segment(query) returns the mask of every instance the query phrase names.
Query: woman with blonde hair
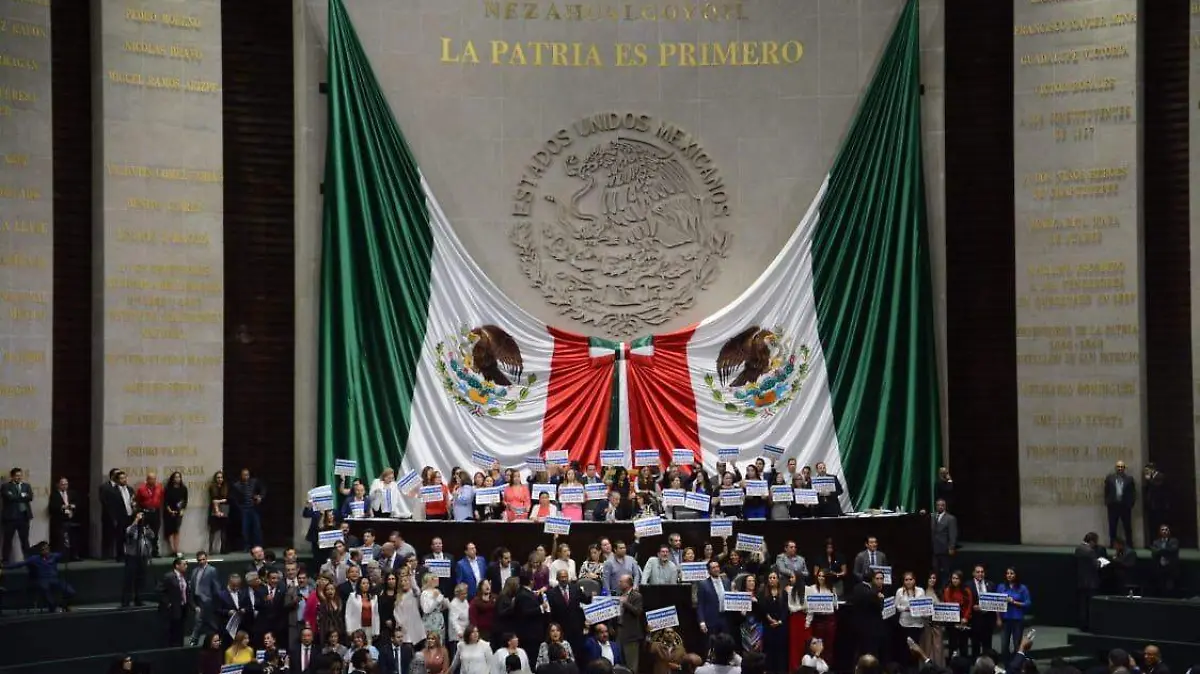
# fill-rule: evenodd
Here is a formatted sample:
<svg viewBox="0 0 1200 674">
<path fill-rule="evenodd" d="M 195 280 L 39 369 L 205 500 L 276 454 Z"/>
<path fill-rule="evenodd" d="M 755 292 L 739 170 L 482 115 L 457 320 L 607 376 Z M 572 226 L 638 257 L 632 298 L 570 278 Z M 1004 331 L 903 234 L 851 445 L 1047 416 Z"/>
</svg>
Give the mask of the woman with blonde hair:
<svg viewBox="0 0 1200 674">
<path fill-rule="evenodd" d="M 392 517 L 397 511 L 402 499 L 402 495 L 395 479 L 395 471 L 391 468 L 384 468 L 379 477 L 371 483 L 369 493 L 370 507 L 376 517 Z"/>
<path fill-rule="evenodd" d="M 549 586 L 556 588 L 558 585 L 557 575 L 560 570 L 564 570 L 568 572 L 569 581 L 574 582 L 577 580 L 576 569 L 576 563 L 571 557 L 571 551 L 568 543 L 558 543 L 555 549 L 555 559 L 549 564 Z"/>
<path fill-rule="evenodd" d="M 440 634 L 432 632 L 427 635 L 425 647 L 417 651 L 412 662 L 410 674 L 446 674 L 450 664 L 447 648 L 443 645 Z"/>
<path fill-rule="evenodd" d="M 417 646 L 426 639 L 426 631 L 420 612 L 420 600 L 413 591 L 411 575 L 400 575 L 398 583 L 398 598 L 396 602 L 393 616 L 396 629 L 403 629 L 403 642 Z"/>
<path fill-rule="evenodd" d="M 235 633 L 232 644 L 225 652 L 225 665 L 243 665 L 252 662 L 255 658 L 255 649 L 250 646 L 250 638 L 247 632 L 240 630 Z"/>
<path fill-rule="evenodd" d="M 438 636 L 441 642 L 446 641 L 446 624 L 443 612 L 449 608 L 449 602 L 441 593 L 439 587 L 440 578 L 431 573 L 425 575 L 422 580 L 422 590 L 420 594 L 420 606 L 423 617 L 422 619 L 427 637 Z"/>
</svg>

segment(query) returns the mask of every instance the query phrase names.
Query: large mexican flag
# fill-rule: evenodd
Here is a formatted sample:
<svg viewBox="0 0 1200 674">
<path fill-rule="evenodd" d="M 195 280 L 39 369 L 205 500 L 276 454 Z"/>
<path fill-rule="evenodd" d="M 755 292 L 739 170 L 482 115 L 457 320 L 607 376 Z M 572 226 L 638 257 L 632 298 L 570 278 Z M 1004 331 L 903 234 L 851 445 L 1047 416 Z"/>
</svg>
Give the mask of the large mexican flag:
<svg viewBox="0 0 1200 674">
<path fill-rule="evenodd" d="M 507 299 L 467 254 L 432 196 L 392 116 L 340 0 L 331 0 L 329 27 L 329 124 L 326 166 L 319 400 L 320 471 L 328 476 L 335 458 L 356 458 L 365 477 L 387 466 L 475 466 L 479 452 L 514 466 L 541 450 L 570 449 L 573 458 L 593 462 L 601 449 L 694 449 L 711 468 L 720 447 L 740 447 L 745 459 L 756 457 L 764 444 L 781 446 L 803 465 L 824 461 L 832 474 L 842 474 L 848 500 L 860 507 L 927 505 L 941 449 L 920 140 L 917 0 L 908 2 L 827 179 L 788 243 L 761 277 L 732 304 L 688 329 L 620 344 L 549 328 Z"/>
</svg>

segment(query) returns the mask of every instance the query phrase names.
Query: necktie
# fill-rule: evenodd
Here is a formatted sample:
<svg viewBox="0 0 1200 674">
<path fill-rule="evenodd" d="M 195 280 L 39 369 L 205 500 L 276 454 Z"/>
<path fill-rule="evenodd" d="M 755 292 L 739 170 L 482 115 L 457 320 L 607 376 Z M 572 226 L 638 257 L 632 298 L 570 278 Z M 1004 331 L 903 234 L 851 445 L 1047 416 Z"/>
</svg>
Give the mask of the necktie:
<svg viewBox="0 0 1200 674">
<path fill-rule="evenodd" d="M 876 563 L 876 555 L 874 551 L 873 550 L 870 554 L 870 565 L 875 567 Z"/>
<path fill-rule="evenodd" d="M 304 646 L 303 649 L 301 663 L 301 671 L 303 672 L 307 671 L 308 667 L 309 659 L 309 646 Z"/>
<path fill-rule="evenodd" d="M 981 596 L 985 591 L 984 581 L 980 580 L 981 581 L 977 581 L 977 588 L 978 592 Z"/>
<path fill-rule="evenodd" d="M 564 602 L 569 603 L 569 598 L 568 589 L 566 585 L 563 585 L 563 589 L 562 592 L 564 600 Z"/>
<path fill-rule="evenodd" d="M 186 603 L 187 592 L 186 591 L 186 582 L 182 576 L 178 576 L 181 596 Z"/>
<path fill-rule="evenodd" d="M 399 648 L 397 646 L 393 646 L 393 650 L 394 660 L 396 664 L 397 670 L 398 672 L 401 660 L 399 652 Z"/>
<path fill-rule="evenodd" d="M 270 588 L 268 594 L 268 602 L 273 601 L 274 592 L 275 592 L 274 588 Z"/>
</svg>

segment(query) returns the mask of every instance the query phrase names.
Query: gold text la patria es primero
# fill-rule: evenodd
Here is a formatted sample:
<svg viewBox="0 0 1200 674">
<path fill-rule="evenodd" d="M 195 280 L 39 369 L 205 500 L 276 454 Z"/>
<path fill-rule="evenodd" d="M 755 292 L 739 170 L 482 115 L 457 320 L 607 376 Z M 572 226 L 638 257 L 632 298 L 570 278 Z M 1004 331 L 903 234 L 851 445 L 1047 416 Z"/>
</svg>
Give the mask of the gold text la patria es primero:
<svg viewBox="0 0 1200 674">
<path fill-rule="evenodd" d="M 511 2 L 499 0 L 483 0 L 484 17 L 503 20 L 624 21 L 737 21 L 747 19 L 742 3 L 668 3 L 659 5 L 643 3 L 597 3 Z"/>
</svg>

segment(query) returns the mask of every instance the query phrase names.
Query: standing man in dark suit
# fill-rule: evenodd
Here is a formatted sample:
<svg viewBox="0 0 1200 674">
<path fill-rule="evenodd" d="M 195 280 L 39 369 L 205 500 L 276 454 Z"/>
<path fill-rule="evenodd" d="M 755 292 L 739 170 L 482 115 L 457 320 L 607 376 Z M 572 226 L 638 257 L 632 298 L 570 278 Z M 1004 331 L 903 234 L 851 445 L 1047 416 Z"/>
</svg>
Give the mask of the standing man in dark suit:
<svg viewBox="0 0 1200 674">
<path fill-rule="evenodd" d="M 950 565 L 951 558 L 956 554 L 958 530 L 956 518 L 951 514 L 947 512 L 947 505 L 945 499 L 937 499 L 935 506 L 935 511 L 931 519 L 934 565 L 940 584 L 948 582 L 951 570 Z"/>
<path fill-rule="evenodd" d="M 379 674 L 404 674 L 410 671 L 410 667 L 414 654 L 413 645 L 404 643 L 404 633 L 401 626 L 394 630 L 390 641 L 379 648 L 379 658 L 378 662 Z"/>
<path fill-rule="evenodd" d="M 116 469 L 108 489 L 102 492 L 102 498 L 108 501 L 105 518 L 106 527 L 112 527 L 112 536 L 117 546 L 115 560 L 121 562 L 125 560 L 127 544 L 126 535 L 135 518 L 133 495 L 132 489 L 128 486 L 126 473 Z"/>
<path fill-rule="evenodd" d="M 216 616 L 218 596 L 222 590 L 215 567 L 208 564 L 207 552 L 201 551 L 196 553 L 196 564 L 189 576 L 189 584 L 192 591 L 195 619 L 189 642 L 193 646 L 198 645 L 202 634 L 219 633 L 224 624 L 218 624 L 219 620 Z"/>
<path fill-rule="evenodd" d="M 1169 524 L 1169 501 L 1165 483 L 1165 475 L 1159 471 L 1154 463 L 1149 463 L 1144 467 L 1143 480 L 1143 499 L 1145 514 L 1145 522 L 1144 529 L 1148 548 L 1155 533 L 1161 525 Z M 1127 541 L 1131 546 L 1133 541 Z"/>
<path fill-rule="evenodd" d="M 289 654 L 289 666 L 292 674 L 312 674 L 315 670 L 314 666 L 316 658 L 320 655 L 321 649 L 314 644 L 314 635 L 312 629 L 305 627 L 300 632 L 298 645 Z M 400 674 L 382 668 L 382 674 Z M 384 656 L 381 648 L 381 668 Z M 397 633 L 402 632 L 398 628 Z"/>
<path fill-rule="evenodd" d="M 838 477 L 827 473 L 827 468 L 824 462 L 816 463 L 815 469 L 818 477 L 833 477 L 835 484 L 835 489 L 832 493 L 818 494 L 818 503 L 814 510 L 814 515 L 818 517 L 835 517 L 843 514 L 840 498 L 844 491 L 843 486 Z"/>
<path fill-rule="evenodd" d="M 264 634 L 272 633 L 278 640 L 287 639 L 287 618 L 294 605 L 289 607 L 286 600 L 287 595 L 286 590 L 280 583 L 280 574 L 278 570 L 271 569 L 267 573 L 265 585 L 258 588 L 256 600 L 257 612 L 253 625 L 253 636 L 255 647 L 262 647 Z"/>
<path fill-rule="evenodd" d="M 626 664 L 632 672 L 638 672 L 641 644 L 645 636 L 644 617 L 644 604 L 642 596 L 635 586 L 633 577 L 627 573 L 619 577 L 617 585 L 619 590 L 618 600 L 621 604 L 618 619 L 618 638 Z"/>
<path fill-rule="evenodd" d="M 29 524 L 32 517 L 32 508 L 33 494 L 31 486 L 23 481 L 24 475 L 22 469 L 14 468 L 9 472 L 10 480 L 0 488 L 0 499 L 2 503 L 0 522 L 3 526 L 3 549 L 2 560 L 4 564 L 11 561 L 11 547 L 14 535 L 18 538 L 23 559 L 30 554 L 29 533 Z"/>
<path fill-rule="evenodd" d="M 240 473 L 240 480 L 231 484 L 230 500 L 237 509 L 242 529 L 241 532 L 244 550 L 248 552 L 254 547 L 262 545 L 262 533 L 259 509 L 265 495 L 265 491 L 260 481 L 256 478 L 252 478 L 249 468 L 243 468 Z"/>
<path fill-rule="evenodd" d="M 710 560 L 707 567 L 709 575 L 705 580 L 696 583 L 696 599 L 700 631 L 709 637 L 709 641 L 714 635 L 729 632 L 729 625 L 724 613 L 724 595 L 731 590 L 730 580 L 722 573 L 720 563 L 716 560 Z"/>
<path fill-rule="evenodd" d="M 116 476 L 119 471 L 114 468 L 109 471 L 108 479 L 102 482 L 98 488 L 98 500 L 101 517 L 101 548 L 99 556 L 102 559 L 120 559 L 122 553 L 118 552 L 123 548 L 123 530 L 119 530 L 115 507 L 117 499 L 116 492 Z"/>
<path fill-rule="evenodd" d="M 1104 496 L 1108 518 L 1109 540 L 1114 541 L 1117 536 L 1117 522 L 1122 521 L 1125 541 L 1133 542 L 1131 518 L 1133 507 L 1136 500 L 1136 481 L 1126 473 L 1126 464 L 1122 461 L 1117 461 L 1114 471 L 1105 478 L 1104 489 Z"/>
<path fill-rule="evenodd" d="M 1100 586 L 1099 568 L 1099 559 L 1106 556 L 1105 551 L 1098 543 L 1098 534 L 1090 532 L 1085 535 L 1082 543 L 1076 547 L 1074 555 L 1076 560 L 1077 572 L 1077 588 L 1079 628 L 1087 632 L 1089 621 L 1090 602 Z"/>
<path fill-rule="evenodd" d="M 1180 570 L 1179 547 L 1179 541 L 1171 535 L 1170 528 L 1164 524 L 1159 526 L 1157 538 L 1151 543 L 1153 565 L 1155 569 L 1155 582 L 1158 595 L 1162 597 L 1173 597 L 1176 592 L 1176 585 Z"/>
<path fill-rule="evenodd" d="M 970 652 L 970 657 L 980 657 L 991 648 L 993 634 L 999 623 L 999 615 L 983 611 L 979 604 L 981 594 L 994 592 L 995 587 L 994 583 L 986 579 L 986 570 L 983 564 L 976 564 L 973 569 L 972 577 L 970 581 L 970 588 L 973 600 L 971 616 L 968 624 Z"/>
<path fill-rule="evenodd" d="M 887 555 L 878 549 L 878 540 L 874 535 L 866 538 L 865 549 L 857 554 L 854 560 L 852 569 L 855 581 L 864 581 L 869 583 L 873 577 L 872 567 L 885 567 L 889 566 Z"/>
<path fill-rule="evenodd" d="M 549 588 L 546 593 L 550 609 L 550 619 L 561 626 L 564 638 L 572 647 L 573 652 L 583 653 L 586 634 L 586 624 L 582 607 L 583 591 L 577 584 L 570 581 L 568 569 L 562 568 L 557 571 L 557 587 Z"/>
<path fill-rule="evenodd" d="M 187 561 L 180 556 L 175 558 L 172 570 L 164 575 L 159 587 L 159 611 L 167 623 L 167 647 L 176 648 L 183 646 L 184 625 L 192 599 L 192 589 L 186 578 Z"/>
<path fill-rule="evenodd" d="M 851 607 L 852 625 L 855 642 L 855 659 L 871 654 L 882 661 L 886 661 L 886 625 L 882 616 L 884 596 L 884 576 L 882 572 L 876 572 L 855 586 L 851 593 L 849 601 Z"/>
<path fill-rule="evenodd" d="M 503 588 L 508 578 L 519 576 L 520 568 L 518 564 L 513 561 L 511 552 L 505 548 L 500 548 L 496 554 L 496 560 L 488 566 L 487 577 L 491 584 L 493 593 L 498 594 Z"/>
<path fill-rule="evenodd" d="M 69 483 L 66 477 L 61 477 L 58 481 L 55 490 L 50 493 L 48 511 L 50 522 L 52 548 L 72 561 L 78 560 L 80 556 L 79 552 L 75 547 L 75 542 L 72 536 L 79 526 L 78 517 L 78 503 L 77 498 L 69 489 Z"/>
</svg>

